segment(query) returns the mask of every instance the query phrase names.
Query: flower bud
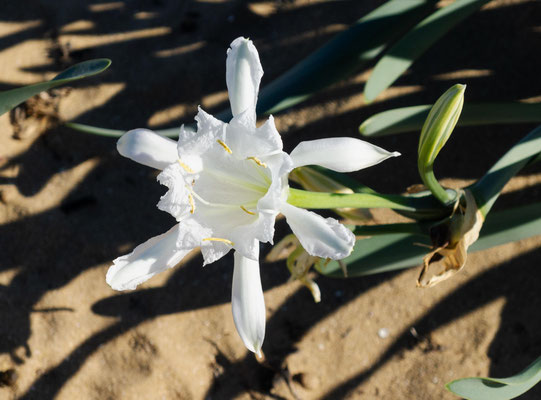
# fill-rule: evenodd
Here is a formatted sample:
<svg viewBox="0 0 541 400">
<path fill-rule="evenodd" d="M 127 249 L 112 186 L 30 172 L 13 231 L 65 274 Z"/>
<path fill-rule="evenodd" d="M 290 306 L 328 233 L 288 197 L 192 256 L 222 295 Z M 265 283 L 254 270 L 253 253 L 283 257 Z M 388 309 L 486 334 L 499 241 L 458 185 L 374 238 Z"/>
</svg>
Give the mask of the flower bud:
<svg viewBox="0 0 541 400">
<path fill-rule="evenodd" d="M 449 205 L 456 200 L 456 193 L 452 191 L 446 191 L 439 183 L 436 179 L 433 172 L 433 165 L 437 156 L 449 138 L 457 122 L 462 110 L 466 85 L 457 84 L 446 91 L 437 101 L 432 108 L 423 126 L 420 137 L 418 151 L 418 169 L 420 176 L 424 183 L 438 200 L 445 205 Z"/>
<path fill-rule="evenodd" d="M 418 153 L 418 160 L 419 170 L 423 169 L 433 164 L 437 156 L 449 138 L 457 122 L 462 110 L 466 85 L 456 84 L 445 92 L 437 101 L 432 108 L 423 126 L 419 142 Z"/>
</svg>

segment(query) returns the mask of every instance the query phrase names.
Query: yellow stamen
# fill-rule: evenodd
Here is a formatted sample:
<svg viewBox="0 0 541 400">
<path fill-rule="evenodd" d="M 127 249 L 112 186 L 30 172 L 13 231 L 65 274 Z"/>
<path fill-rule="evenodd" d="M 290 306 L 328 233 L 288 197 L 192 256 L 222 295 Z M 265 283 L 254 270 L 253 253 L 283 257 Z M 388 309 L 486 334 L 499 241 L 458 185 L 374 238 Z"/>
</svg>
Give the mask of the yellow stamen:
<svg viewBox="0 0 541 400">
<path fill-rule="evenodd" d="M 256 215 L 255 213 L 246 209 L 245 207 L 241 205 L 240 208 L 247 213 L 251 215 Z"/>
<path fill-rule="evenodd" d="M 255 157 L 247 157 L 247 159 L 254 161 L 256 164 L 265 168 L 267 168 L 267 165 L 257 158 Z"/>
<path fill-rule="evenodd" d="M 204 241 L 215 241 L 222 242 L 228 244 L 232 246 L 234 246 L 234 243 L 231 241 L 227 239 L 221 238 L 215 238 L 211 237 L 209 238 L 205 238 L 201 240 Z"/>
<path fill-rule="evenodd" d="M 222 140 L 218 139 L 217 142 L 218 143 L 230 154 L 232 154 L 232 151 L 231 150 Z"/>
<path fill-rule="evenodd" d="M 193 197 L 191 194 L 188 194 L 188 197 L 189 203 L 191 207 L 190 213 L 193 214 L 194 214 L 195 210 L 195 205 Z"/>
<path fill-rule="evenodd" d="M 190 173 L 194 173 L 194 171 L 186 164 L 179 159 L 177 161 L 182 168 L 187 172 Z"/>
</svg>

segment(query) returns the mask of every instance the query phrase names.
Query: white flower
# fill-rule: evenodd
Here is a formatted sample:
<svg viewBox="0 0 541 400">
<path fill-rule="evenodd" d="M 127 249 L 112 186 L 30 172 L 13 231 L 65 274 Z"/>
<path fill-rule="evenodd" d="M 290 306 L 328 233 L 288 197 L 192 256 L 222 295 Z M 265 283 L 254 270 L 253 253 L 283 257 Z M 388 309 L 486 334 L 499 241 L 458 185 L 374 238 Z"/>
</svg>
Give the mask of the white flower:
<svg viewBox="0 0 541 400">
<path fill-rule="evenodd" d="M 168 212 L 179 222 L 167 232 L 140 245 L 131 253 L 116 259 L 107 274 L 106 280 L 114 290 L 131 290 L 157 273 L 175 266 L 192 249 L 200 246 L 205 264 L 216 261 L 231 250 L 235 250 L 232 292 L 232 305 L 234 321 L 240 336 L 248 349 L 259 354 L 265 335 L 265 307 L 259 272 L 259 242 L 273 242 L 275 215 L 282 213 L 302 245 L 311 255 L 339 260 L 350 254 L 355 241 L 353 233 L 333 218 L 324 218 L 314 213 L 288 204 L 288 174 L 293 168 L 308 165 L 319 165 L 341 172 L 354 171 L 377 163 L 389 157 L 397 155 L 357 139 L 349 138 L 333 138 L 302 142 L 289 155 L 282 151 L 282 141 L 271 116 L 262 126 L 256 127 L 255 109 L 260 82 L 263 72 L 257 51 L 251 41 L 237 37 L 228 52 L 226 67 L 226 78 L 233 118 L 229 123 L 221 122 L 200 109 L 197 118 L 197 132 L 181 127 L 178 143 L 145 129 L 132 130 L 121 137 L 117 146 L 120 154 L 142 164 L 162 170 L 157 179 L 169 188 L 158 204 L 158 208 Z"/>
</svg>

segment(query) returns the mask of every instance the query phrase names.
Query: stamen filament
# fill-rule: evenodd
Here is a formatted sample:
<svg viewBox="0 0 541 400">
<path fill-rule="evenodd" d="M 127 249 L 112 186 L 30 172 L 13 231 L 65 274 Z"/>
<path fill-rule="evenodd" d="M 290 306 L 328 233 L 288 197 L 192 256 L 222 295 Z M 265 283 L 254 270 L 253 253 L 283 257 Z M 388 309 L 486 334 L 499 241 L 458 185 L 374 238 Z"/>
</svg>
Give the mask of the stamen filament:
<svg viewBox="0 0 541 400">
<path fill-rule="evenodd" d="M 230 154 L 232 154 L 232 151 L 222 140 L 218 139 L 217 142 L 218 143 Z"/>
<path fill-rule="evenodd" d="M 193 197 L 191 193 L 189 195 L 188 193 L 188 198 L 191 209 L 190 212 L 192 214 L 194 214 L 195 210 L 195 205 Z"/>
<path fill-rule="evenodd" d="M 204 241 L 216 241 L 225 243 L 229 245 L 234 246 L 234 243 L 228 239 L 220 238 L 208 237 L 210 238 L 205 238 L 201 240 Z"/>
<path fill-rule="evenodd" d="M 190 173 L 194 173 L 194 172 L 188 165 L 181 161 L 181 159 L 178 159 L 177 161 L 182 168 L 187 172 Z"/>
<path fill-rule="evenodd" d="M 255 215 L 257 214 L 253 212 L 248 210 L 242 205 L 240 205 L 240 208 L 247 213 L 251 215 Z"/>
<path fill-rule="evenodd" d="M 256 164 L 265 168 L 267 168 L 267 165 L 260 160 L 256 157 L 252 157 L 254 156 L 250 157 L 247 157 L 247 159 L 254 161 Z"/>
</svg>

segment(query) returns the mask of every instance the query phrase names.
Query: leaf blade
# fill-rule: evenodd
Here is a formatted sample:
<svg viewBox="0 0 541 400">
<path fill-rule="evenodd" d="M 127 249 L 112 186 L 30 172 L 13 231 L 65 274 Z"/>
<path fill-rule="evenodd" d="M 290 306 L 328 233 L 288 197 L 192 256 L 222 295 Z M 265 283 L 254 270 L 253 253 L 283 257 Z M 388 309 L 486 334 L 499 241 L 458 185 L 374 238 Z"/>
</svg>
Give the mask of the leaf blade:
<svg viewBox="0 0 541 400">
<path fill-rule="evenodd" d="M 297 104 L 309 97 L 313 93 L 329 85 L 359 69 L 375 58 L 383 49 L 388 42 L 398 37 L 402 32 L 421 18 L 433 7 L 435 2 L 430 0 L 390 0 L 370 13 L 361 18 L 345 31 L 337 35 L 329 42 L 320 48 L 265 87 L 260 93 L 257 106 L 258 115 L 274 113 Z M 225 113 L 219 116 L 226 117 Z"/>
<path fill-rule="evenodd" d="M 0 116 L 15 107 L 29 98 L 43 91 L 77 80 L 92 76 L 102 72 L 110 66 L 112 60 L 106 59 L 96 59 L 79 63 L 67 69 L 56 76 L 52 80 L 5 91 L 0 93 Z"/>
<path fill-rule="evenodd" d="M 460 22 L 469 16 L 479 8 L 491 0 L 457 0 L 451 5 L 441 8 L 415 26 L 412 30 L 391 47 L 383 57 L 377 63 L 365 87 L 364 93 L 366 102 L 371 102 L 382 92 L 396 81 L 414 62 L 418 58 L 439 39 Z"/>
<path fill-rule="evenodd" d="M 481 213 L 486 216 L 507 182 L 513 177 L 525 166 L 541 154 L 541 125 L 540 125 L 523 138 L 503 155 L 490 169 L 485 175 L 471 186 L 471 190 L 475 198 Z"/>
<path fill-rule="evenodd" d="M 330 41 L 288 70 L 261 90 L 258 97 L 257 108 L 257 115 L 275 113 L 295 105 L 305 100 L 315 92 L 329 85 L 361 68 L 380 54 L 387 42 L 394 40 L 407 28 L 421 19 L 435 5 L 435 0 L 389 0 L 381 6 L 361 18 L 346 30 L 338 34 Z M 125 131 L 102 128 L 79 124 L 71 124 L 72 128 L 83 132 L 109 136 L 121 136 Z M 232 117 L 231 110 L 227 109 L 216 114 L 216 118 L 228 122 Z M 158 133 L 170 137 L 178 137 L 178 128 L 171 128 Z"/>
<path fill-rule="evenodd" d="M 500 102 L 498 103 L 465 103 L 459 120 L 456 126 L 468 126 L 541 122 L 541 103 Z M 388 110 L 374 115 L 363 122 L 359 127 L 359 131 L 361 135 L 369 137 L 376 137 L 412 131 L 420 131 L 431 107 L 430 105 L 419 105 Z"/>
<path fill-rule="evenodd" d="M 66 122 L 64 125 L 74 130 L 85 133 L 108 137 L 119 137 L 128 131 L 127 130 L 123 130 L 103 128 L 79 123 L 71 122 Z M 166 137 L 178 137 L 179 128 L 172 128 L 170 129 L 158 130 L 154 131 L 154 132 Z"/>
<path fill-rule="evenodd" d="M 453 393 L 462 397 L 473 400 L 505 400 L 512 399 L 519 396 L 529 390 L 541 380 L 541 356 L 535 360 L 535 361 L 522 371 L 512 377 L 506 378 L 494 378 L 472 377 L 455 380 L 446 384 L 446 388 Z"/>
<path fill-rule="evenodd" d="M 351 255 L 341 261 L 347 265 L 349 277 L 361 276 L 414 267 L 421 264 L 423 256 L 428 252 L 427 248 L 419 245 L 429 246 L 430 242 L 426 236 L 419 234 L 393 233 L 357 240 Z M 492 247 L 534 236 L 541 235 L 541 203 L 534 203 L 529 205 L 492 213 L 487 218 L 480 233 L 480 237 L 470 248 L 470 252 L 485 250 Z M 340 264 L 333 260 L 325 268 L 321 268 L 319 272 L 329 277 L 344 278 Z M 423 232 L 423 227 L 419 226 L 419 231 Z"/>
</svg>

